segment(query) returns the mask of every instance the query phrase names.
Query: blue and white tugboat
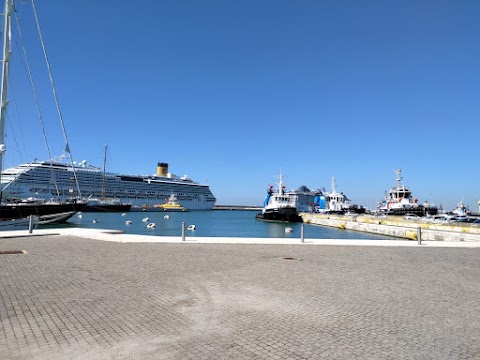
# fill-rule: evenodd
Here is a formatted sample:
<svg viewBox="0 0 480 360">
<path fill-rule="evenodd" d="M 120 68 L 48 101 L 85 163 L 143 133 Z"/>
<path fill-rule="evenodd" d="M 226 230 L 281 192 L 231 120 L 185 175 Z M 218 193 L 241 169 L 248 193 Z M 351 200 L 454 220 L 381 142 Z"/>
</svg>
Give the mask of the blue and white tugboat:
<svg viewBox="0 0 480 360">
<path fill-rule="evenodd" d="M 303 222 L 303 218 L 299 215 L 295 205 L 296 201 L 296 197 L 291 193 L 286 192 L 282 174 L 280 172 L 278 187 L 278 189 L 274 189 L 272 184 L 270 185 L 267 191 L 267 195 L 264 201 L 262 212 L 256 214 L 256 219 L 275 222 Z"/>
</svg>

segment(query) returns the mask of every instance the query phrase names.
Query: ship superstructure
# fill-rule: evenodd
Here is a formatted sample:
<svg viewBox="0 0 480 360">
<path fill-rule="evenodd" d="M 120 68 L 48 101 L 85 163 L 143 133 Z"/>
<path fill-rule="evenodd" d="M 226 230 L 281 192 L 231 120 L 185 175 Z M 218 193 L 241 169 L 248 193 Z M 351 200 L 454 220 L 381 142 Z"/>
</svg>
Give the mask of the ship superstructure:
<svg viewBox="0 0 480 360">
<path fill-rule="evenodd" d="M 385 213 L 395 215 L 404 215 L 408 213 L 412 213 L 420 216 L 433 215 L 437 214 L 438 208 L 425 202 L 426 203 L 420 205 L 417 198 L 413 198 L 412 193 L 408 187 L 402 183 L 403 178 L 401 174 L 401 169 L 395 170 L 396 176 L 396 185 L 390 189 L 388 196 L 385 194 L 385 200 L 379 205 L 378 210 Z"/>
<path fill-rule="evenodd" d="M 297 208 L 298 212 L 312 212 L 315 199 L 318 196 L 322 193 L 320 190 L 310 190 L 307 186 L 303 185 L 296 189 L 285 193 L 293 199 L 293 206 Z"/>
<path fill-rule="evenodd" d="M 133 206 L 152 206 L 164 203 L 172 193 L 176 194 L 179 203 L 184 207 L 190 210 L 212 210 L 217 200 L 210 190 L 208 185 L 195 182 L 187 176 L 179 177 L 168 172 L 168 163 L 158 162 L 157 173 L 152 175 L 133 175 L 113 173 L 104 173 L 100 168 L 89 165 L 85 161 L 72 165 L 60 162 L 40 161 L 9 168 L 2 172 L 1 182 L 3 190 L 3 196 L 12 199 L 32 198 L 49 200 L 53 198 L 99 198 L 103 196 L 110 198 L 116 198 L 122 202 L 129 203 Z M 78 188 L 75 182 L 75 176 L 78 183 Z"/>
</svg>

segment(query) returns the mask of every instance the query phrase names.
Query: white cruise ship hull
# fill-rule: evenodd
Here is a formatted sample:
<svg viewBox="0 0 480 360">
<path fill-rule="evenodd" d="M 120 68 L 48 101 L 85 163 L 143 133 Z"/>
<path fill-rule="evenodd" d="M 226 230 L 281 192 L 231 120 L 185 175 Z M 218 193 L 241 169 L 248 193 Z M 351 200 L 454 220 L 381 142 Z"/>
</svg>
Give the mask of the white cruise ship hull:
<svg viewBox="0 0 480 360">
<path fill-rule="evenodd" d="M 155 175 L 128 175 L 112 173 L 103 173 L 99 168 L 83 164 L 75 165 L 74 171 L 71 165 L 60 163 L 52 163 L 44 161 L 21 165 L 5 170 L 2 174 L 2 185 L 4 198 L 21 199 L 32 197 L 39 199 L 64 198 L 80 197 L 85 198 L 114 198 L 123 203 L 128 203 L 133 206 L 144 207 L 150 207 L 165 203 L 172 194 L 176 195 L 179 204 L 189 210 L 212 210 L 215 204 L 216 199 L 210 190 L 208 185 L 195 182 L 186 177 L 179 177 L 169 174 L 165 176 Z M 74 178 L 76 177 L 78 184 L 78 188 Z"/>
</svg>

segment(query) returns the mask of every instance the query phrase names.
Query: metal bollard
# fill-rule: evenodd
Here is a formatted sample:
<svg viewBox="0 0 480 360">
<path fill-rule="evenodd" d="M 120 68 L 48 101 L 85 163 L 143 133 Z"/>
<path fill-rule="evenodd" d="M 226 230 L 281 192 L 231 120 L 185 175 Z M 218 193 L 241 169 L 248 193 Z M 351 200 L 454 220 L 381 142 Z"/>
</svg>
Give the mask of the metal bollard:
<svg viewBox="0 0 480 360">
<path fill-rule="evenodd" d="M 301 243 L 304 243 L 304 223 L 302 223 L 301 226 Z"/>
<path fill-rule="evenodd" d="M 29 215 L 29 233 L 32 233 L 33 231 L 33 215 Z"/>
<path fill-rule="evenodd" d="M 182 241 L 185 241 L 185 222 L 182 222 Z"/>
<path fill-rule="evenodd" d="M 421 245 L 421 227 L 418 227 L 417 230 L 417 241 L 418 245 Z"/>
</svg>

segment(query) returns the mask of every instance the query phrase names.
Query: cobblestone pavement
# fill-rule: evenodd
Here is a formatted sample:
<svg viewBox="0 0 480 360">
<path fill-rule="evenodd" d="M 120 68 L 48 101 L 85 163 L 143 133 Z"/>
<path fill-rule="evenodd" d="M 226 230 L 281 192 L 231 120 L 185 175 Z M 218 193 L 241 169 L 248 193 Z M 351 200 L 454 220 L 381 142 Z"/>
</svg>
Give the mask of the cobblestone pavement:
<svg viewBox="0 0 480 360">
<path fill-rule="evenodd" d="M 137 243 L 112 243 L 66 236 L 39 236 L 22 238 L 0 239 L 0 251 L 26 249 L 26 254 L 0 255 L 0 359 L 316 359 L 480 359 L 480 249 L 277 245 L 260 245 Z"/>
</svg>

